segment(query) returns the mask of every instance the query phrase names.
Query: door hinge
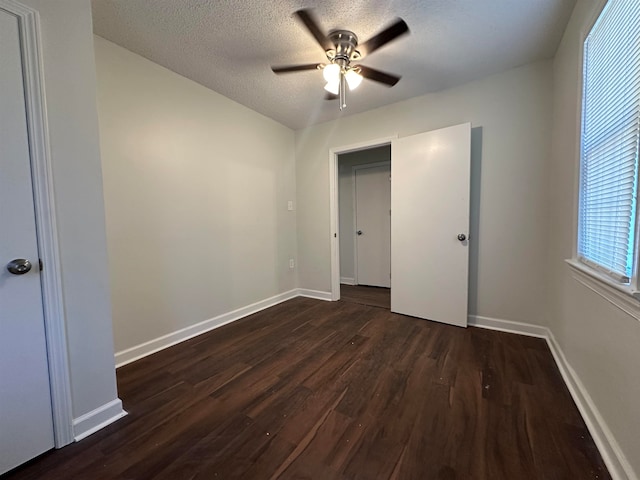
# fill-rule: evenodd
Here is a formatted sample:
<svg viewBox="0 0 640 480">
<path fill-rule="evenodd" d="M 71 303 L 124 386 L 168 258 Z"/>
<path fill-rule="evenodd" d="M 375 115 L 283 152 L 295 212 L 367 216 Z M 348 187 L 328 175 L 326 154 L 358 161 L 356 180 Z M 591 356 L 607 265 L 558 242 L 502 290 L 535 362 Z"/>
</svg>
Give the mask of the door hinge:
<svg viewBox="0 0 640 480">
<path fill-rule="evenodd" d="M 43 263 L 41 259 L 38 260 L 39 264 L 39 270 L 42 271 L 43 269 Z"/>
</svg>

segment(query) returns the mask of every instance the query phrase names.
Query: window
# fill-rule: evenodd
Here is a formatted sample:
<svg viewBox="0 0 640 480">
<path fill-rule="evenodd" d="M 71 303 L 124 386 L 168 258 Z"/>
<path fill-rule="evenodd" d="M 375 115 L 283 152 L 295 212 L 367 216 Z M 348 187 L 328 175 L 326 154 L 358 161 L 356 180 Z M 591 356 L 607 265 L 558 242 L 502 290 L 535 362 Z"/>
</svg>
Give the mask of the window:
<svg viewBox="0 0 640 480">
<path fill-rule="evenodd" d="M 637 246 L 636 242 L 638 175 L 638 159 L 640 124 L 640 0 L 610 0 L 591 30 L 584 43 L 580 186 L 577 259 L 622 285 L 634 286 L 637 268 Z"/>
</svg>

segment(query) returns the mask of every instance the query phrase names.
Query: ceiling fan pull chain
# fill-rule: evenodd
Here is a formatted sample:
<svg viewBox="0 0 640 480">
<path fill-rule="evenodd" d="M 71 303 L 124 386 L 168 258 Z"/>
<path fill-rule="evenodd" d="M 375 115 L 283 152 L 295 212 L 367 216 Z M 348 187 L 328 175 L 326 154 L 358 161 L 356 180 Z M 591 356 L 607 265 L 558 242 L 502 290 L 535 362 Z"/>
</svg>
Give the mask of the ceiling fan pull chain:
<svg viewBox="0 0 640 480">
<path fill-rule="evenodd" d="M 346 109 L 346 80 L 345 75 L 341 72 L 340 79 L 340 108 L 341 112 L 345 107 Z"/>
</svg>

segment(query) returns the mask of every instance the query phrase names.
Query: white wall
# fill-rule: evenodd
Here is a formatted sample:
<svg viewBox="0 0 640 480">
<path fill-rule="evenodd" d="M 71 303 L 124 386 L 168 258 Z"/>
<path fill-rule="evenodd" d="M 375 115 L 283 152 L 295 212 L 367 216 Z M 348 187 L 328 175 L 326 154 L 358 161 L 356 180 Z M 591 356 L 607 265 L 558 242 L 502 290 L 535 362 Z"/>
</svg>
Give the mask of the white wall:
<svg viewBox="0 0 640 480">
<path fill-rule="evenodd" d="M 554 94 L 552 160 L 549 181 L 551 232 L 549 263 L 552 313 L 550 327 L 571 365 L 578 375 L 637 475 L 640 474 L 640 342 L 640 322 L 582 285 L 572 277 L 564 260 L 572 257 L 575 243 L 577 196 L 580 91 L 581 81 L 581 57 L 582 39 L 603 2 L 592 0 L 579 0 L 554 61 Z"/>
<path fill-rule="evenodd" d="M 376 148 L 353 152 L 339 155 L 338 162 L 339 220 L 340 236 L 339 240 L 340 258 L 340 277 L 353 280 L 355 275 L 354 245 L 355 241 L 354 206 L 353 166 L 387 161 L 391 161 L 391 149 L 389 145 Z"/>
<path fill-rule="evenodd" d="M 547 297 L 545 260 L 547 256 L 548 212 L 547 188 L 550 139 L 552 81 L 551 61 L 522 67 L 476 81 L 460 87 L 412 99 L 296 132 L 296 147 L 298 206 L 298 242 L 300 287 L 326 291 L 330 289 L 329 149 L 386 137 L 397 134 L 401 137 L 465 122 L 472 122 L 472 179 L 469 313 L 491 317 L 540 324 L 547 322 Z"/>
<path fill-rule="evenodd" d="M 24 4 L 39 11 L 41 26 L 47 113 L 49 126 L 52 165 L 62 271 L 62 280 L 70 365 L 73 417 L 78 417 L 117 399 L 115 376 L 107 254 L 96 104 L 96 87 L 90 3 L 82 0 L 67 0 L 63 2 L 52 2 L 48 0 L 22 0 Z"/>
<path fill-rule="evenodd" d="M 101 38 L 95 37 L 98 84 L 98 103 L 104 176 L 104 187 L 116 351 L 120 351 L 295 288 L 296 272 L 289 269 L 289 258 L 296 258 L 295 211 L 287 211 L 287 200 L 295 200 L 294 135 L 293 131 L 210 90 Z"/>
</svg>

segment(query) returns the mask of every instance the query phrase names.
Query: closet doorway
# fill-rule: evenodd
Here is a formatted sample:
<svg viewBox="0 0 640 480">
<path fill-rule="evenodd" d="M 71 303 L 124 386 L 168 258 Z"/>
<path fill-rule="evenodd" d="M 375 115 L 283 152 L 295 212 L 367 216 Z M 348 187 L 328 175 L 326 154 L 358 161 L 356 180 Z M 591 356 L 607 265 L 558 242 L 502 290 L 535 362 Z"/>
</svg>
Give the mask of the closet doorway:
<svg viewBox="0 0 640 480">
<path fill-rule="evenodd" d="M 339 210 L 340 224 L 340 291 L 342 300 L 390 309 L 391 268 L 391 145 L 386 145 L 338 155 Z"/>
<path fill-rule="evenodd" d="M 468 313 L 469 246 L 468 242 L 469 230 L 471 134 L 471 123 L 466 123 L 399 138 L 392 138 L 331 149 L 329 153 L 331 242 L 331 300 L 339 300 L 341 296 L 340 283 L 348 283 L 349 278 L 341 267 L 342 248 L 349 249 L 349 241 L 342 241 L 344 231 L 349 238 L 354 225 L 349 226 L 339 214 L 339 187 L 340 159 L 343 155 L 391 145 L 391 311 L 397 313 L 459 326 L 466 326 Z M 354 271 L 353 282 L 357 283 Z"/>
</svg>

